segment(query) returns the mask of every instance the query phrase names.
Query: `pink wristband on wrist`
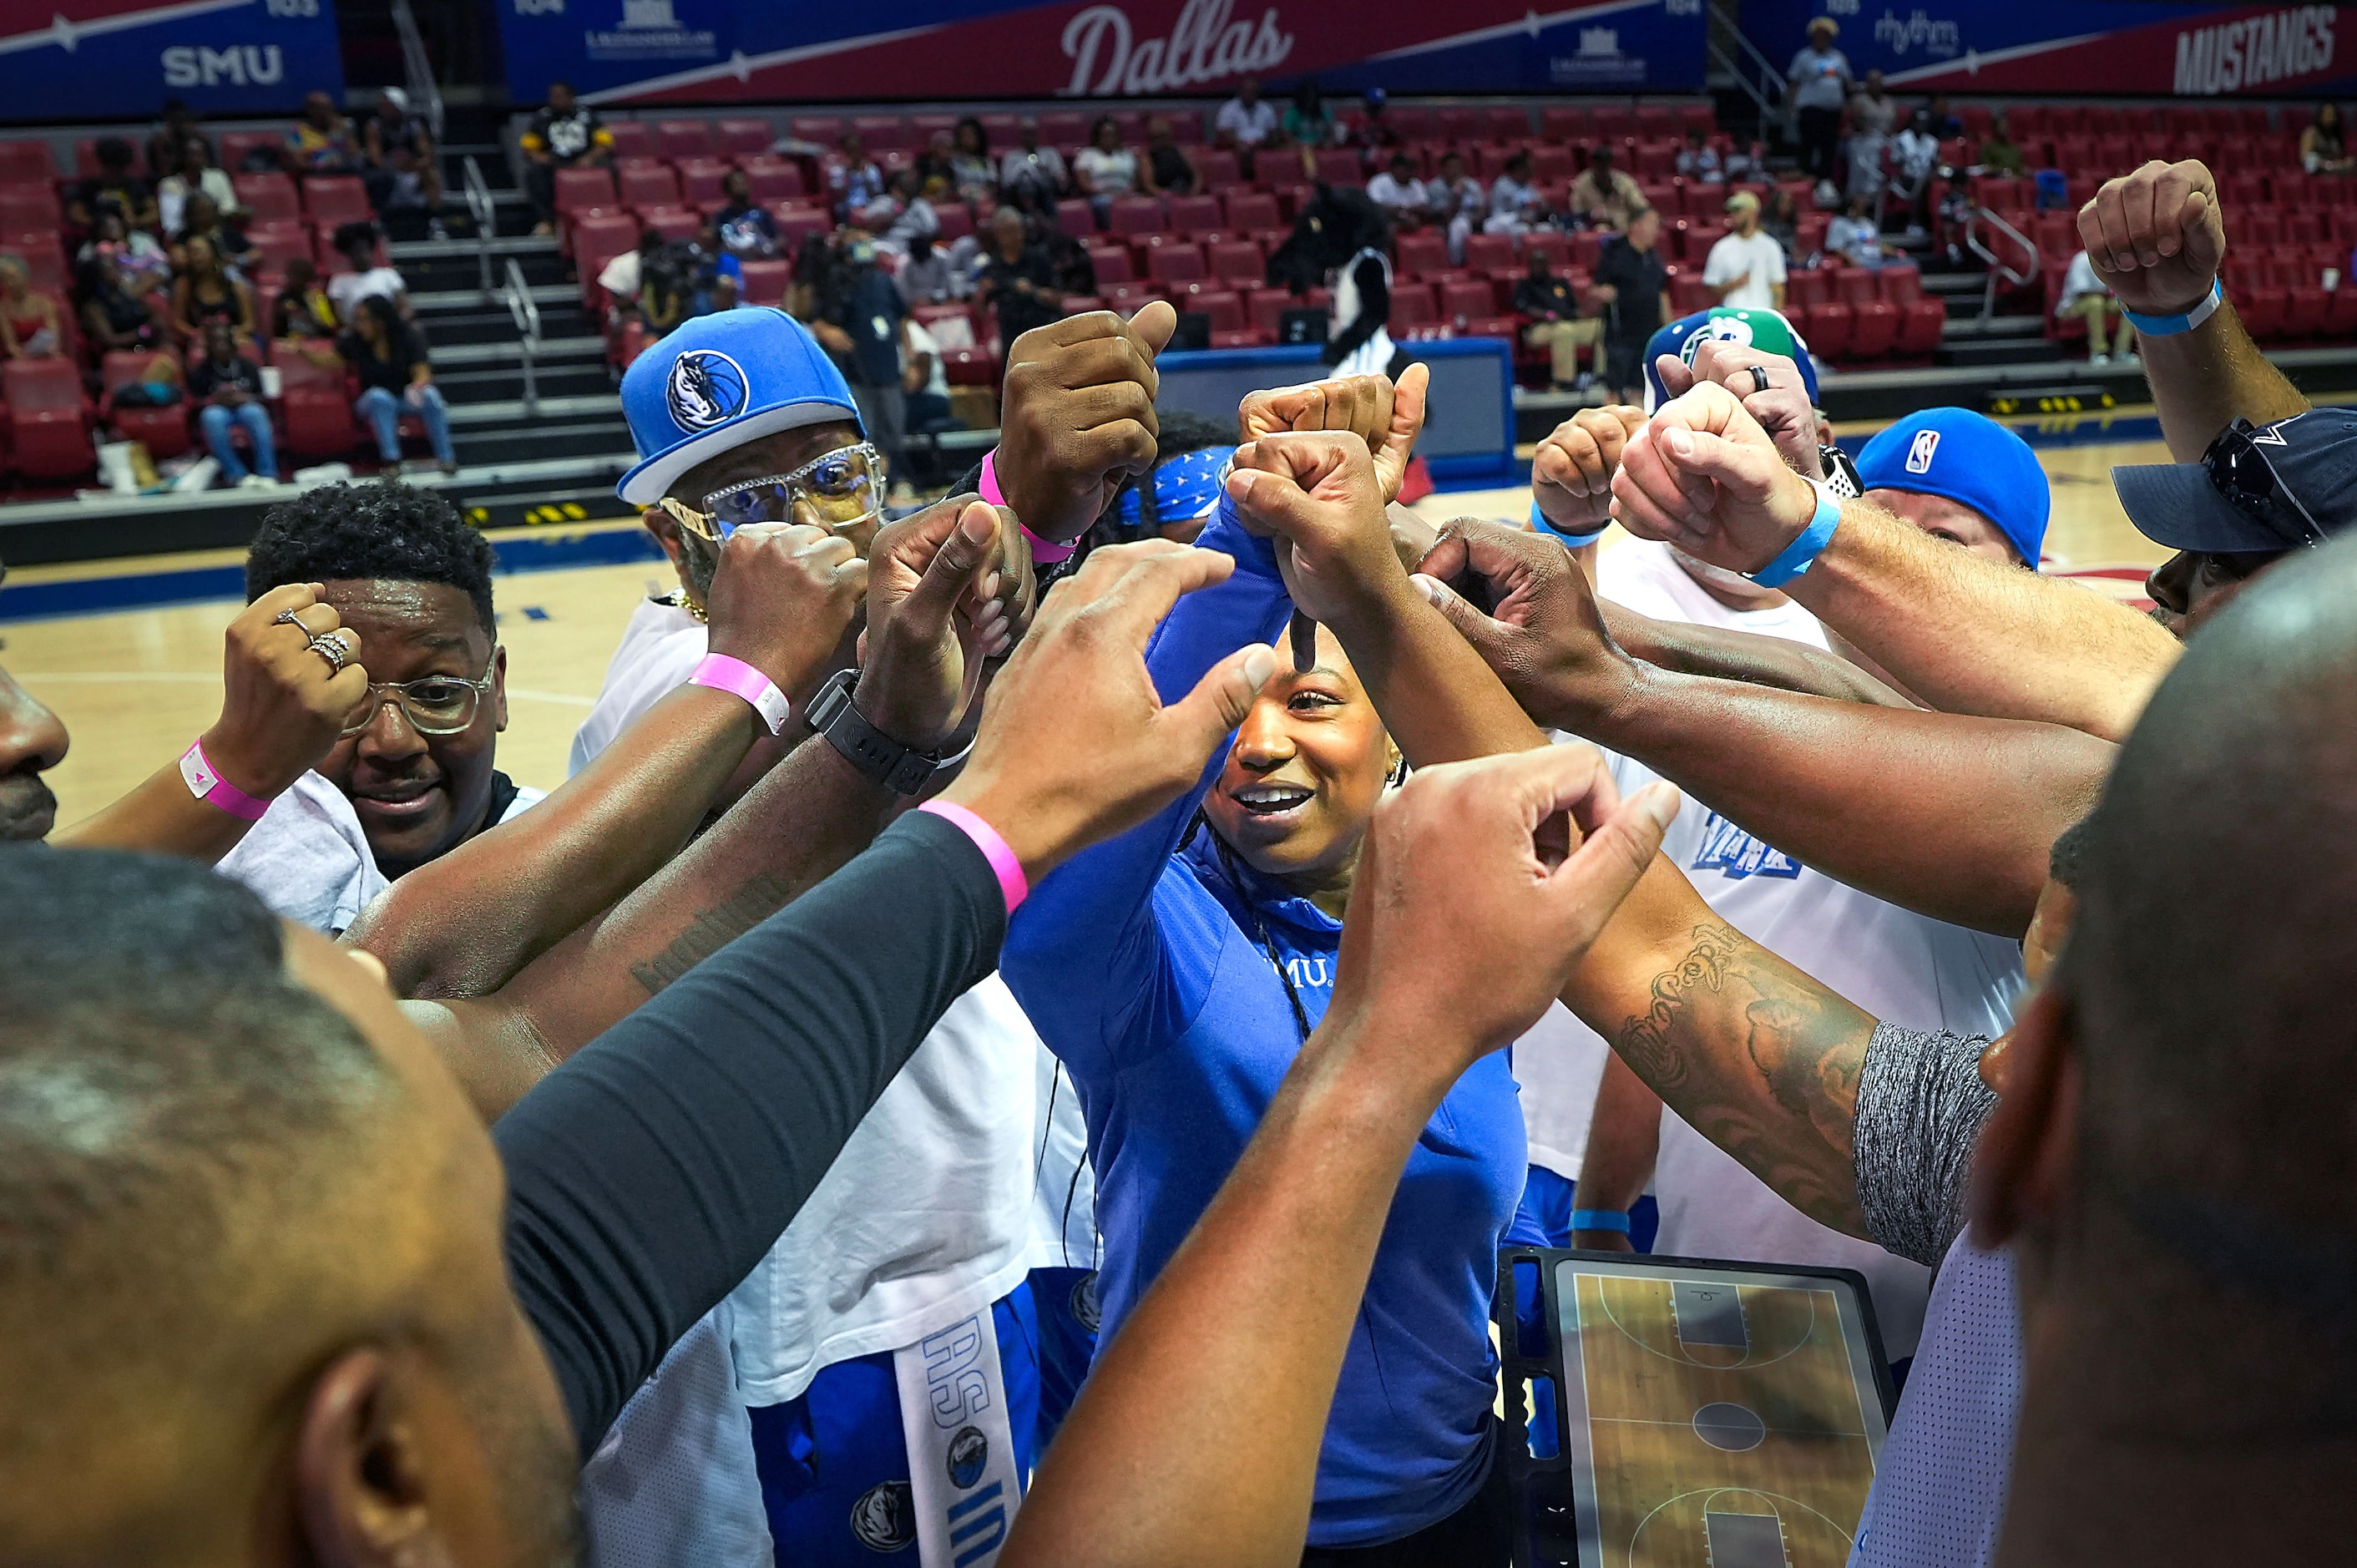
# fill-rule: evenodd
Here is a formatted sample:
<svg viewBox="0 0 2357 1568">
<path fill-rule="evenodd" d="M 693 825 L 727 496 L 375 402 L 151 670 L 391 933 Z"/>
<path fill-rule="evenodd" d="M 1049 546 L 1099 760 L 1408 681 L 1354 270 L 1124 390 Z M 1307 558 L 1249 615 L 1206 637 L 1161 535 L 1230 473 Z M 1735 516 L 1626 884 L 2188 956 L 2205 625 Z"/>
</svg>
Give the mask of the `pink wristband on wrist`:
<svg viewBox="0 0 2357 1568">
<path fill-rule="evenodd" d="M 185 782 L 194 798 L 246 822 L 258 822 L 264 816 L 271 802 L 244 793 L 221 777 L 205 752 L 199 737 L 182 754 L 178 766 Z"/>
<path fill-rule="evenodd" d="M 963 832 L 985 855 L 996 875 L 1010 916 L 1028 896 L 1028 885 L 1018 859 L 1004 839 L 990 824 L 972 811 L 955 803 L 938 799 L 922 803 L 917 810 L 942 817 Z"/>
<path fill-rule="evenodd" d="M 725 654 L 706 654 L 689 677 L 689 683 L 726 692 L 741 697 L 753 706 L 773 736 L 780 734 L 791 715 L 791 700 L 760 671 L 745 661 Z"/>
<path fill-rule="evenodd" d="M 1053 564 L 1068 559 L 1077 548 L 1076 543 L 1059 543 L 1043 539 L 1017 521 L 1030 546 L 1035 564 Z M 979 483 L 979 494 L 984 500 L 996 507 L 1004 507 L 1006 503 L 995 474 L 995 449 L 984 458 Z"/>
</svg>

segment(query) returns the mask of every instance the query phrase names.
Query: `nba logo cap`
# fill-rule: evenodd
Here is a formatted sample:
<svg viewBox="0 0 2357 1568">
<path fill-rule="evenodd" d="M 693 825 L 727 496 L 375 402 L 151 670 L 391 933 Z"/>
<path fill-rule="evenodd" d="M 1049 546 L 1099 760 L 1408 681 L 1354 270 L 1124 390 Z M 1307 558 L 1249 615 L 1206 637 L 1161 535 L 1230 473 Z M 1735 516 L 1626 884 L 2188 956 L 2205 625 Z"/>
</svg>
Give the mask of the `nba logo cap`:
<svg viewBox="0 0 2357 1568">
<path fill-rule="evenodd" d="M 2132 523 L 2149 539 L 2173 550 L 2214 553 L 2284 553 L 2357 526 L 2357 409 L 2319 408 L 2266 425 L 2244 428 L 2241 422 L 2215 439 L 2201 463 L 2114 467 L 2112 474 L 2119 499 Z"/>
<path fill-rule="evenodd" d="M 1857 458 L 1860 483 L 1866 490 L 1885 489 L 1941 496 L 1978 512 L 1997 528 L 2029 568 L 2037 569 L 2050 510 L 2050 482 L 2032 451 L 2018 435 L 1980 413 L 1960 407 L 1937 407 L 1918 412 L 1887 427 L 1868 442 Z"/>
<path fill-rule="evenodd" d="M 1646 344 L 1643 364 L 1646 384 L 1646 412 L 1651 413 L 1670 398 L 1660 378 L 1656 361 L 1663 355 L 1678 357 L 1690 367 L 1703 343 L 1722 341 L 1794 360 L 1813 405 L 1818 401 L 1818 383 L 1813 362 L 1805 341 L 1781 313 L 1771 308 L 1734 307 L 1720 306 L 1686 316 L 1658 329 Z"/>
<path fill-rule="evenodd" d="M 626 503 L 651 506 L 687 470 L 738 446 L 778 432 L 841 419 L 860 423 L 856 406 L 843 373 L 805 328 L 781 309 L 747 306 L 691 318 L 638 356 L 623 377 L 620 399 L 640 460 L 622 477 L 616 492 Z"/>
</svg>

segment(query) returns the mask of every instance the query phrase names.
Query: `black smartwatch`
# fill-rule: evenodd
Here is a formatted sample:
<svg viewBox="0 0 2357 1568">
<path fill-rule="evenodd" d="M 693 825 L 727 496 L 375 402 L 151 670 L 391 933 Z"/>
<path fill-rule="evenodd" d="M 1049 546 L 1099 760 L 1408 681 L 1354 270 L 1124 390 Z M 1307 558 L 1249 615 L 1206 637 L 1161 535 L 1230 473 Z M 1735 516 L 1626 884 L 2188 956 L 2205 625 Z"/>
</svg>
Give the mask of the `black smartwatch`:
<svg viewBox="0 0 2357 1568">
<path fill-rule="evenodd" d="M 860 671 L 855 668 L 837 671 L 823 683 L 804 712 L 805 722 L 826 739 L 858 772 L 904 797 L 920 793 L 943 764 L 942 759 L 903 744 L 878 729 L 857 712 L 851 696 Z"/>
<path fill-rule="evenodd" d="M 1846 499 L 1857 499 L 1863 495 L 1863 487 L 1859 473 L 1854 461 L 1845 450 L 1835 446 L 1820 446 L 1819 456 L 1826 485 L 1833 492 Z"/>
</svg>

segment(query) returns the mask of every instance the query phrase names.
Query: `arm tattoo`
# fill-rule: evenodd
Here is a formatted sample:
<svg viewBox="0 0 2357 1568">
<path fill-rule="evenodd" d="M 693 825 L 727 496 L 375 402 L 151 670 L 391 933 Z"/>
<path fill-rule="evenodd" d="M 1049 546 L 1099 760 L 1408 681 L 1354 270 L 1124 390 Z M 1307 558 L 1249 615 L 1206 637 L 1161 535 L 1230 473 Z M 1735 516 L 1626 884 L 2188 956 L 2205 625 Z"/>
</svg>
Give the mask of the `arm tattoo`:
<svg viewBox="0 0 2357 1568">
<path fill-rule="evenodd" d="M 717 906 L 697 914 L 687 927 L 659 956 L 632 965 L 630 972 L 650 996 L 659 993 L 695 965 L 791 901 L 794 889 L 785 880 L 767 874 L 755 876 Z"/>
<path fill-rule="evenodd" d="M 1856 1233 L 1862 1223 L 1850 1165 L 1859 1074 L 1874 1022 L 1727 926 L 1713 922 L 1694 928 L 1691 949 L 1676 965 L 1652 978 L 1648 1012 L 1627 1019 L 1614 1043 L 1621 1058 L 1679 1114 L 1798 1208 L 1822 1221 Z"/>
</svg>

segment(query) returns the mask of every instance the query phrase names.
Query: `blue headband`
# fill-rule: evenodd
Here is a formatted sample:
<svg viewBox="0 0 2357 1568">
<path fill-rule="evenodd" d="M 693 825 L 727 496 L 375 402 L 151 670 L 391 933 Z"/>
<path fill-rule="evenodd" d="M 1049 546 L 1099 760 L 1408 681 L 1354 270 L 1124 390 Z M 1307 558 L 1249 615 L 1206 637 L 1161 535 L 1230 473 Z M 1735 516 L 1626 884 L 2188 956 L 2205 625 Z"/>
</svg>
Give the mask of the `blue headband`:
<svg viewBox="0 0 2357 1568">
<path fill-rule="evenodd" d="M 1236 450 L 1232 446 L 1207 447 L 1176 456 L 1158 465 L 1152 474 L 1157 518 L 1164 524 L 1207 517 L 1216 507 L 1221 494 L 1220 475 Z M 1119 504 L 1123 524 L 1135 528 L 1141 524 L 1142 504 L 1135 488 L 1123 494 Z"/>
</svg>

